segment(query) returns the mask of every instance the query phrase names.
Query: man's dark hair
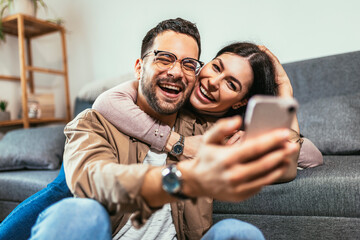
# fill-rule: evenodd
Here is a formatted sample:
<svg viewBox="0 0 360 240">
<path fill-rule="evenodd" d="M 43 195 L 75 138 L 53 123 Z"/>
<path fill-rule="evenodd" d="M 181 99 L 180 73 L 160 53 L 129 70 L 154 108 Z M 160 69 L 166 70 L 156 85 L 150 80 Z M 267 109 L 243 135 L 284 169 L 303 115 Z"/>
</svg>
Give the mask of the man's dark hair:
<svg viewBox="0 0 360 240">
<path fill-rule="evenodd" d="M 167 31 L 173 31 L 179 33 L 185 34 L 190 36 L 196 40 L 199 50 L 198 58 L 199 57 L 200 57 L 201 50 L 200 35 L 198 30 L 195 24 L 181 18 L 177 18 L 175 19 L 171 19 L 165 20 L 161 22 L 155 27 L 148 31 L 142 42 L 141 52 L 141 56 L 139 57 L 143 57 L 151 47 L 153 44 L 155 38 L 161 33 Z"/>
</svg>

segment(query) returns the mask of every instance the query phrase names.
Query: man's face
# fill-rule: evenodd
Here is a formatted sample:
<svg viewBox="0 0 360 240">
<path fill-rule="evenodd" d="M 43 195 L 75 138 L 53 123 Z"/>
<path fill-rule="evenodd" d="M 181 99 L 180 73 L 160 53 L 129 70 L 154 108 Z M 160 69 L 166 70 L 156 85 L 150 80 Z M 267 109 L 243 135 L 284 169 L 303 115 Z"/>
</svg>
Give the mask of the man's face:
<svg viewBox="0 0 360 240">
<path fill-rule="evenodd" d="M 159 114 L 168 115 L 176 113 L 183 105 L 190 95 L 195 83 L 196 77 L 187 75 L 183 73 L 180 61 L 176 62 L 174 67 L 168 70 L 160 69 L 154 62 L 155 53 L 152 53 L 143 59 L 143 64 L 140 76 L 140 90 L 139 94 L 142 94 L 153 110 Z M 196 59 L 198 58 L 198 46 L 195 40 L 191 37 L 187 35 L 170 31 L 165 31 L 157 36 L 154 40 L 153 46 L 149 50 L 148 52 L 155 50 L 166 51 L 174 54 L 180 60 L 188 57 Z"/>
</svg>

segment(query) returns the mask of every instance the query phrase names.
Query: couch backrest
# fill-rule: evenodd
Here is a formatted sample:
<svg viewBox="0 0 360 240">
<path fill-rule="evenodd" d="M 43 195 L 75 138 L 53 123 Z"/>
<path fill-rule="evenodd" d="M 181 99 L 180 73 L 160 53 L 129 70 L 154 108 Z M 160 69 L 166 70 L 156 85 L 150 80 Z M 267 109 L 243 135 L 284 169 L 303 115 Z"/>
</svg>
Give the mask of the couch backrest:
<svg viewBox="0 0 360 240">
<path fill-rule="evenodd" d="M 294 90 L 294 97 L 298 100 L 300 104 L 306 103 L 312 100 L 335 96 L 347 95 L 359 92 L 360 90 L 360 51 L 324 57 L 285 64 L 284 67 L 292 83 Z"/>
<path fill-rule="evenodd" d="M 300 104 L 298 116 L 301 133 L 313 141 L 323 154 L 360 154 L 360 51 L 348 53 L 284 64 L 284 67 L 292 83 L 294 91 L 294 96 Z"/>
</svg>

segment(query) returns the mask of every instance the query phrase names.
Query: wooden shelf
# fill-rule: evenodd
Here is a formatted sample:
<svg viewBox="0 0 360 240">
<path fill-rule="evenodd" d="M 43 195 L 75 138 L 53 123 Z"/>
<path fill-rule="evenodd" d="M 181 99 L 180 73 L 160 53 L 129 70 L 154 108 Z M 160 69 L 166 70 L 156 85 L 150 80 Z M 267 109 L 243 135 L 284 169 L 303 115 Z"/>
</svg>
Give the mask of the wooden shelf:
<svg viewBox="0 0 360 240">
<path fill-rule="evenodd" d="M 15 81 L 20 81 L 21 80 L 20 77 L 12 76 L 4 75 L 0 75 L 0 79 L 4 80 Z"/>
<path fill-rule="evenodd" d="M 29 118 L 29 123 L 31 124 L 54 123 L 60 122 L 67 123 L 67 119 L 55 118 L 51 118 L 35 119 L 31 118 L 30 120 Z M 15 119 L 17 120 L 1 121 L 0 122 L 0 127 L 11 126 L 23 125 L 23 119 Z"/>
<path fill-rule="evenodd" d="M 16 81 L 20 82 L 21 88 L 22 119 L 0 122 L 0 127 L 9 126 L 23 125 L 24 128 L 28 128 L 32 124 L 63 122 L 69 122 L 71 118 L 70 99 L 68 73 L 65 34 L 65 30 L 63 27 L 50 22 L 38 19 L 27 15 L 19 14 L 15 14 L 2 19 L 2 29 L 4 33 L 16 36 L 18 38 L 18 42 L 20 66 L 20 77 L 16 76 L 0 75 L 0 80 Z M 66 118 L 62 119 L 53 118 L 41 119 L 30 119 L 28 116 L 28 87 L 32 95 L 35 90 L 33 72 L 39 72 L 49 74 L 55 74 L 63 76 L 64 80 L 65 96 Z M 63 66 L 63 70 L 57 70 L 32 66 L 31 38 L 38 37 L 46 34 L 60 32 L 62 54 Z"/>
<path fill-rule="evenodd" d="M 27 66 L 26 69 L 26 70 L 31 71 L 46 73 L 55 74 L 61 75 L 65 75 L 65 72 L 63 71 L 56 70 L 44 68 L 35 67 L 31 66 Z"/>
<path fill-rule="evenodd" d="M 38 19 L 27 15 L 16 14 L 3 18 L 2 21 L 3 32 L 11 35 L 18 36 L 18 20 L 20 15 L 24 20 L 24 32 L 25 38 L 31 38 L 41 36 L 50 33 L 58 31 L 62 31 L 63 29 L 62 27 L 53 23 Z"/>
</svg>

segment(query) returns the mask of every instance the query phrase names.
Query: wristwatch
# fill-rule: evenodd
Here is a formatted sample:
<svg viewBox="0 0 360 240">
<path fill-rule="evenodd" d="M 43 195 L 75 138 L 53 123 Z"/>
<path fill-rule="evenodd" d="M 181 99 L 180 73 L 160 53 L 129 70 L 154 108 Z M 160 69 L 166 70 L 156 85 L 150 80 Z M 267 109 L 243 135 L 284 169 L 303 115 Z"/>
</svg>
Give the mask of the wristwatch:
<svg viewBox="0 0 360 240">
<path fill-rule="evenodd" d="M 184 145 L 184 140 L 185 140 L 184 136 L 180 134 L 180 138 L 173 146 L 170 152 L 170 154 L 175 155 L 173 156 L 178 156 L 182 154 L 183 153 Z"/>
<path fill-rule="evenodd" d="M 170 164 L 169 166 L 165 167 L 162 171 L 162 187 L 166 192 L 175 197 L 181 199 L 189 199 L 189 197 L 181 193 L 182 185 L 182 174 L 180 170 L 178 170 L 175 164 Z"/>
</svg>

